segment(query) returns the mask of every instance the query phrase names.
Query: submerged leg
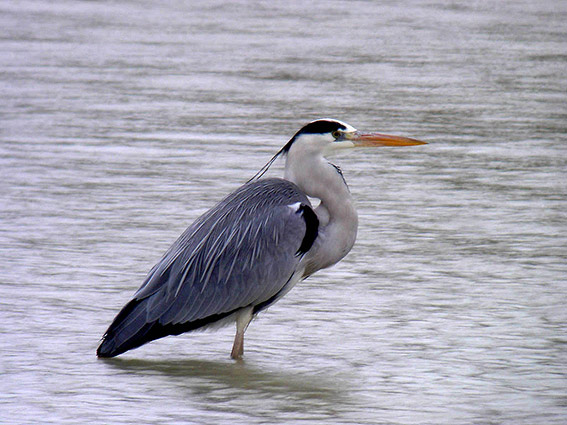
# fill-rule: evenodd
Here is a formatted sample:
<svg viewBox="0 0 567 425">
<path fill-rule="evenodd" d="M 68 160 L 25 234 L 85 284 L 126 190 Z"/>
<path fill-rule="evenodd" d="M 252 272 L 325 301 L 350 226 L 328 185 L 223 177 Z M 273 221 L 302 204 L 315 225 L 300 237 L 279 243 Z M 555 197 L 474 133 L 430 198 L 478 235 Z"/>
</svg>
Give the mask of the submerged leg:
<svg viewBox="0 0 567 425">
<path fill-rule="evenodd" d="M 244 334 L 248 326 L 252 319 L 253 307 L 247 307 L 240 310 L 237 315 L 236 320 L 236 333 L 232 350 L 231 354 L 231 358 L 236 359 L 241 359 L 244 351 Z"/>
</svg>

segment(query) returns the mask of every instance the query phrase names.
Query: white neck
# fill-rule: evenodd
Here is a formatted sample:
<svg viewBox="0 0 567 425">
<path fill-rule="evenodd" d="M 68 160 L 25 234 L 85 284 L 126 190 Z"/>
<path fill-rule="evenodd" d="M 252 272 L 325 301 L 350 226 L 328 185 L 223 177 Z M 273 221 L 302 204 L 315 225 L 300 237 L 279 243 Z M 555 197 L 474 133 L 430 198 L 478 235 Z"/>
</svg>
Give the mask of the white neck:
<svg viewBox="0 0 567 425">
<path fill-rule="evenodd" d="M 355 242 L 358 224 L 358 219 L 351 194 L 343 178 L 336 168 L 325 159 L 319 151 L 307 151 L 303 149 L 294 149 L 293 144 L 287 156 L 285 171 L 285 178 L 293 182 L 309 196 L 321 200 L 320 204 L 315 210 L 320 222 L 319 235 L 312 249 L 308 255 L 307 275 L 317 270 L 333 265 L 345 256 L 350 250 Z"/>
</svg>

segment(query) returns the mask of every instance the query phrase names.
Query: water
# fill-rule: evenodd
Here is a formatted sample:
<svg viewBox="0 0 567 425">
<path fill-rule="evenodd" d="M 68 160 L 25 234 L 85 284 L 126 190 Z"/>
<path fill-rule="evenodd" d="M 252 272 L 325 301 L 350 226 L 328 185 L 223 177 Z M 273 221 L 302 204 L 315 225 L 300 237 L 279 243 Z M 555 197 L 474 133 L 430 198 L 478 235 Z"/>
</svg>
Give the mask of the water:
<svg viewBox="0 0 567 425">
<path fill-rule="evenodd" d="M 0 3 L 0 197 L 0 243 L 2 276 L 0 280 L 0 423 L 126 423 L 253 424 L 270 423 L 389 424 L 562 424 L 567 422 L 567 211 L 567 76 L 567 3 L 558 1 L 470 2 L 230 2 L 87 2 L 38 0 Z M 153 264 L 192 220 L 255 173 L 305 121 L 324 116 L 340 118 L 359 128 L 402 134 L 431 141 L 427 146 L 346 153 L 336 157 L 357 200 L 361 223 L 357 244 L 344 262 L 305 281 L 251 325 L 247 333 L 245 363 L 237 364 L 228 359 L 234 329 L 163 339 L 111 361 L 98 361 L 94 354 L 102 333 Z"/>
</svg>

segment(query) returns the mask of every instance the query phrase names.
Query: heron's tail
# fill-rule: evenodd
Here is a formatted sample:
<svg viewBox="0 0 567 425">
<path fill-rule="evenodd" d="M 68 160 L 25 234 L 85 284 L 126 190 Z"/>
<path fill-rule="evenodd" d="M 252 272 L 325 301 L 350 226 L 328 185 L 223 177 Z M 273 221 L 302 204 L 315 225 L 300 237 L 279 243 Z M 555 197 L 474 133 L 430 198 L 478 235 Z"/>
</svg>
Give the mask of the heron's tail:
<svg viewBox="0 0 567 425">
<path fill-rule="evenodd" d="M 210 327 L 216 324 L 226 324 L 225 319 L 230 319 L 238 310 L 215 314 L 202 318 L 178 324 L 166 323 L 161 324 L 159 318 L 148 322 L 146 303 L 148 299 L 133 299 L 120 311 L 104 335 L 102 341 L 97 350 L 97 357 L 114 357 L 156 339 L 171 335 L 178 335 L 182 333 Z"/>
<path fill-rule="evenodd" d="M 136 348 L 152 340 L 168 335 L 165 329 L 156 322 L 152 322 L 148 323 L 146 319 L 146 308 L 144 300 L 138 300 L 134 299 L 125 306 L 116 317 L 104 335 L 102 341 L 97 350 L 97 357 L 113 357 L 123 353 L 131 349 Z"/>
</svg>

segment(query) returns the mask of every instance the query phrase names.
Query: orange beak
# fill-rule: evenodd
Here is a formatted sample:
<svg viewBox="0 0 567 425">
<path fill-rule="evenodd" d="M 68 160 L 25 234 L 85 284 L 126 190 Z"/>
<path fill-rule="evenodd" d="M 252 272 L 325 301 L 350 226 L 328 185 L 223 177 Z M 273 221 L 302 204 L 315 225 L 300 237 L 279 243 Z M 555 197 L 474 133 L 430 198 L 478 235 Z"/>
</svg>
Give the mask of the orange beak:
<svg viewBox="0 0 567 425">
<path fill-rule="evenodd" d="M 389 135 L 377 133 L 370 133 L 366 134 L 357 132 L 351 135 L 347 135 L 347 138 L 353 143 L 355 147 L 366 147 L 389 146 L 411 146 L 427 144 L 427 142 L 401 136 Z"/>
</svg>

